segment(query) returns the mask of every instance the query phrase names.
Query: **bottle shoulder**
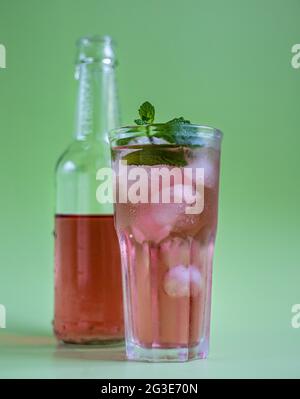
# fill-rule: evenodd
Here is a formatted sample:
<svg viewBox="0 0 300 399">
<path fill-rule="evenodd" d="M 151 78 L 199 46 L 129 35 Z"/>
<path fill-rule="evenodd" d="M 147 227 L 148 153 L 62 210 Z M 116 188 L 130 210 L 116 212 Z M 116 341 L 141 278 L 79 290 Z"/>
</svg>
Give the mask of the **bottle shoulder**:
<svg viewBox="0 0 300 399">
<path fill-rule="evenodd" d="M 99 141 L 76 140 L 71 143 L 61 155 L 58 159 L 57 163 L 55 168 L 56 172 L 61 172 L 68 173 L 84 171 L 91 169 L 92 171 L 101 167 L 108 167 L 111 165 L 111 161 L 110 148 L 108 143 Z"/>
</svg>

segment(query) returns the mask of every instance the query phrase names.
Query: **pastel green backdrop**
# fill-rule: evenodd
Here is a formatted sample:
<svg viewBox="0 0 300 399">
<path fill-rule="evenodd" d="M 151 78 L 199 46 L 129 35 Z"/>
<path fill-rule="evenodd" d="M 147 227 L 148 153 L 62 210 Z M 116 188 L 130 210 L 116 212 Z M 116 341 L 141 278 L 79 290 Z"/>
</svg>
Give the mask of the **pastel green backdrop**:
<svg viewBox="0 0 300 399">
<path fill-rule="evenodd" d="M 109 34 L 116 39 L 119 63 L 118 78 L 123 124 L 131 123 L 141 102 L 147 99 L 156 105 L 157 119 L 162 121 L 181 115 L 195 122 L 215 126 L 224 132 L 217 246 L 214 265 L 211 354 L 210 360 L 187 365 L 155 366 L 151 372 L 153 376 L 186 377 L 300 376 L 300 330 L 291 327 L 291 305 L 300 302 L 299 237 L 299 151 L 300 145 L 299 120 L 299 95 L 300 71 L 291 67 L 292 45 L 300 42 L 299 16 L 300 4 L 299 0 L 138 0 L 26 0 L 0 0 L 0 42 L 7 47 L 7 69 L 0 69 L 0 164 L 1 187 L 0 302 L 7 308 L 7 328 L 0 331 L 3 376 L 56 376 L 46 358 L 35 358 L 29 348 L 28 357 L 32 361 L 28 370 L 16 366 L 19 360 L 18 354 L 10 355 L 13 345 L 4 344 L 8 335 L 50 336 L 53 305 L 53 261 L 54 163 L 71 139 L 74 127 L 76 83 L 73 78 L 75 50 L 74 43 L 79 36 L 96 33 Z M 146 376 L 151 366 L 121 365 L 113 362 L 96 372 L 93 363 L 88 362 L 90 374 L 83 372 L 80 364 L 67 361 L 56 375 L 78 376 L 82 374 L 112 377 Z"/>
</svg>

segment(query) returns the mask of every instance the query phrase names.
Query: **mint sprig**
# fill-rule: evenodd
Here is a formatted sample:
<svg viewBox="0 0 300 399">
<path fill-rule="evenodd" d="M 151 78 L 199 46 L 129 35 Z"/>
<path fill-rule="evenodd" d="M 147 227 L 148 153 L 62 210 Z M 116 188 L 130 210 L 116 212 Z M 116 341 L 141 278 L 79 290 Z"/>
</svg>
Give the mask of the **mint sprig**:
<svg viewBox="0 0 300 399">
<path fill-rule="evenodd" d="M 154 121 L 155 115 L 155 108 L 150 102 L 146 101 L 140 107 L 138 111 L 140 118 L 135 120 L 136 125 L 144 125 L 145 127 L 144 135 L 148 138 L 149 145 L 145 145 L 139 149 L 128 154 L 122 158 L 127 161 L 128 165 L 162 165 L 185 166 L 187 164 L 183 147 L 186 146 L 202 146 L 200 139 L 194 133 L 192 129 L 187 127 L 187 125 L 191 125 L 191 122 L 183 117 L 175 118 L 163 124 L 156 124 L 152 130 L 150 128 Z M 172 145 L 178 145 L 177 151 L 173 151 L 168 148 L 162 148 L 162 145 L 154 145 L 154 138 L 161 139 Z M 126 146 L 133 139 L 130 137 L 116 139 L 116 146 Z"/>
<path fill-rule="evenodd" d="M 155 109 L 153 105 L 150 102 L 146 101 L 140 107 L 138 111 L 140 116 L 140 119 L 136 119 L 135 122 L 138 125 L 145 125 L 152 124 L 154 121 L 155 113 Z"/>
</svg>

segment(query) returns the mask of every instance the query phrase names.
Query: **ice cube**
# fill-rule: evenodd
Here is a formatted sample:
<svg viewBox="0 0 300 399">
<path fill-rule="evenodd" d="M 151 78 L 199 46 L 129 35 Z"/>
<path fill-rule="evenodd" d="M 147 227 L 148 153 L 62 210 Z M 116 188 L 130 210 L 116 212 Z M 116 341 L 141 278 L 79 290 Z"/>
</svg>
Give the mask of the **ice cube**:
<svg viewBox="0 0 300 399">
<path fill-rule="evenodd" d="M 188 297 L 190 293 L 190 289 L 189 282 L 190 281 L 189 272 L 188 268 L 182 265 L 178 265 L 169 269 L 165 275 L 164 282 L 164 289 L 167 294 L 172 297 Z"/>
<path fill-rule="evenodd" d="M 197 215 L 187 215 L 186 210 L 188 206 L 192 205 L 195 200 L 194 196 L 191 194 L 193 189 L 191 188 L 184 191 L 185 185 L 177 184 L 171 187 L 166 187 L 161 191 L 160 195 L 165 195 L 167 199 L 169 192 L 170 194 L 170 203 L 165 203 L 153 204 L 153 216 L 155 219 L 156 223 L 171 226 L 171 231 L 180 233 L 180 232 L 185 232 L 189 230 L 196 231 L 198 230 L 195 222 L 199 219 Z M 159 198 L 162 199 L 162 196 Z"/>
<path fill-rule="evenodd" d="M 197 296 L 200 292 L 202 284 L 201 274 L 198 268 L 192 265 L 187 267 L 182 265 L 177 265 L 177 266 L 170 268 L 165 275 L 164 280 L 164 290 L 169 296 L 178 298 L 183 297 L 187 297 L 191 296 L 193 297 Z"/>
<path fill-rule="evenodd" d="M 204 190 L 203 181 L 201 185 L 201 180 L 196 183 L 193 179 L 193 173 L 186 173 L 186 169 L 181 169 L 181 175 L 183 184 L 171 182 L 169 184 L 165 183 L 160 189 L 156 196 L 159 198 L 159 204 L 156 204 L 157 210 L 154 216 L 159 223 L 164 223 L 172 226 L 171 231 L 178 233 L 182 232 L 184 233 L 191 232 L 192 235 L 196 233 L 199 229 L 198 225 L 200 221 L 199 216 L 202 212 L 203 208 L 204 194 Z M 164 201 L 168 201 L 168 203 L 164 203 Z M 194 210 L 195 214 L 192 213 Z"/>
<path fill-rule="evenodd" d="M 131 225 L 131 230 L 134 237 L 136 241 L 140 243 L 147 242 L 153 242 L 157 244 L 166 238 L 170 233 L 172 226 L 156 217 L 157 211 L 152 204 L 140 204 L 137 208 L 137 212 L 134 218 L 132 218 Z"/>
<path fill-rule="evenodd" d="M 198 168 L 204 168 L 204 183 L 206 187 L 212 188 L 216 186 L 218 180 L 219 158 L 219 151 L 216 150 L 210 147 L 203 147 L 198 149 L 193 152 L 193 160 L 189 163 L 187 167 Z"/>
<path fill-rule="evenodd" d="M 163 200 L 164 198 L 168 199 L 169 197 L 169 203 L 183 204 L 188 205 L 192 205 L 195 201 L 194 191 L 195 191 L 192 183 L 188 183 L 190 184 L 176 184 L 173 186 L 166 187 L 161 190 L 161 199 Z M 195 195 L 198 194 L 196 191 Z"/>
<path fill-rule="evenodd" d="M 184 239 L 179 237 L 175 237 L 167 240 L 161 243 L 161 258 L 164 264 L 169 268 L 173 267 L 179 264 L 186 266 L 190 263 L 190 244 L 188 239 Z"/>
</svg>

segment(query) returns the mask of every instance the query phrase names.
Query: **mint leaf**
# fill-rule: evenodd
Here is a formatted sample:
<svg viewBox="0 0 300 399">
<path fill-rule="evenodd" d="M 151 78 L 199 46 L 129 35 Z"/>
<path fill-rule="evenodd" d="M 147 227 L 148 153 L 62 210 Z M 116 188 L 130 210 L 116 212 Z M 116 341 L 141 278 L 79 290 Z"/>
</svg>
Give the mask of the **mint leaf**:
<svg viewBox="0 0 300 399">
<path fill-rule="evenodd" d="M 140 106 L 139 111 L 140 119 L 136 119 L 135 122 L 135 123 L 139 125 L 152 124 L 154 121 L 155 113 L 155 109 L 153 105 L 150 102 L 146 101 Z"/>
<path fill-rule="evenodd" d="M 179 144 L 187 144 L 186 141 L 187 137 L 186 130 L 183 125 L 186 124 L 190 124 L 190 121 L 186 120 L 182 117 L 178 117 L 180 118 L 175 118 L 167 122 L 163 125 L 161 134 L 160 138 L 164 139 L 170 143 Z"/>
<path fill-rule="evenodd" d="M 190 124 L 192 123 L 188 120 L 186 120 L 182 117 L 178 117 L 180 118 L 175 118 L 165 123 L 168 124 L 176 124 L 180 123 L 185 124 Z"/>
<path fill-rule="evenodd" d="M 170 150 L 170 148 L 163 148 L 157 145 L 147 145 L 136 151 L 129 153 L 121 159 L 127 161 L 127 165 L 146 165 L 150 166 L 159 165 L 168 165 L 180 167 L 186 166 L 187 162 L 184 155 L 184 151 L 183 147 L 178 147 Z"/>
<path fill-rule="evenodd" d="M 189 146 L 196 146 L 200 147 L 203 146 L 203 141 L 197 134 L 195 130 L 191 124 L 189 120 L 184 119 L 183 117 L 178 117 L 180 118 L 175 118 L 159 126 L 159 127 L 155 133 L 155 137 L 160 138 L 166 141 L 171 144 L 175 144 Z"/>
<path fill-rule="evenodd" d="M 142 119 L 137 119 L 133 121 L 138 125 L 144 125 L 144 123 Z"/>
</svg>

